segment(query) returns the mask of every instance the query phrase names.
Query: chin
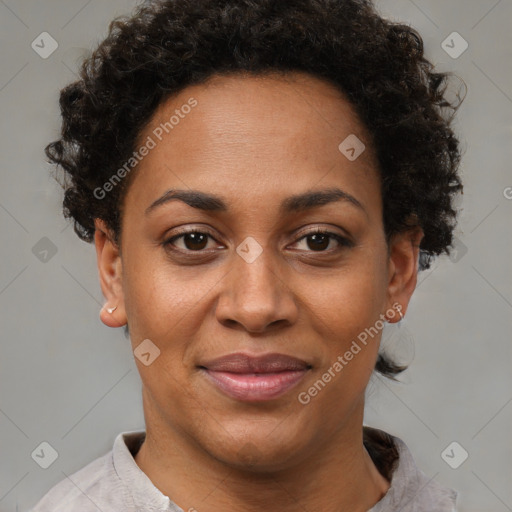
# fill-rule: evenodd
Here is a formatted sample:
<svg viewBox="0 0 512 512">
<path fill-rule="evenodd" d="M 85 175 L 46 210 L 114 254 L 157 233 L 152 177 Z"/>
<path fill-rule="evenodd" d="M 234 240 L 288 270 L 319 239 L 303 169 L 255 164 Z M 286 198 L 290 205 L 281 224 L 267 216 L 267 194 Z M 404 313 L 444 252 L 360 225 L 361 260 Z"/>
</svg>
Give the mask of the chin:
<svg viewBox="0 0 512 512">
<path fill-rule="evenodd" d="M 238 471 L 248 471 L 252 473 L 270 473 L 284 470 L 291 466 L 299 460 L 306 449 L 307 442 L 304 438 L 304 429 L 296 429 L 281 422 L 276 422 L 272 428 L 264 428 L 252 421 L 243 427 L 237 424 L 237 431 L 232 433 L 227 429 L 213 435 L 208 435 L 205 448 L 214 458 Z M 283 433 L 288 434 L 283 438 Z M 277 434 L 278 429 L 281 435 Z"/>
</svg>

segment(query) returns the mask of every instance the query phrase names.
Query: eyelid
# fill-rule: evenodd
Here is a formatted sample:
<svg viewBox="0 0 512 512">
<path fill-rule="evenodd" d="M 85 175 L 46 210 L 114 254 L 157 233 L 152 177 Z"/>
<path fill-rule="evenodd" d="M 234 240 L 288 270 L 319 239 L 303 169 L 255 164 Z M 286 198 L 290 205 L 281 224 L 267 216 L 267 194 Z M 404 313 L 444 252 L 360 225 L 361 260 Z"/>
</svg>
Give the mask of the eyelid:
<svg viewBox="0 0 512 512">
<path fill-rule="evenodd" d="M 199 227 L 193 228 L 188 228 L 178 229 L 178 231 L 170 237 L 166 238 L 163 243 L 164 247 L 169 246 L 173 246 L 173 242 L 183 236 L 192 233 L 199 233 L 204 234 L 208 236 L 217 242 L 222 247 L 226 247 L 219 243 L 212 231 L 207 228 Z M 208 250 L 194 251 L 187 250 L 186 253 L 195 253 L 200 254 L 209 252 Z M 184 252 L 184 250 L 175 248 L 178 251 Z"/>
<path fill-rule="evenodd" d="M 315 226 L 314 228 L 310 228 L 303 231 L 297 235 L 300 239 L 306 236 L 314 234 L 323 234 L 332 236 L 342 238 L 348 241 L 352 241 L 350 236 L 345 233 L 340 233 L 333 231 L 331 231 L 329 227 L 325 227 Z"/>
<path fill-rule="evenodd" d="M 294 245 L 307 237 L 315 234 L 319 234 L 327 236 L 336 240 L 339 245 L 338 249 L 345 247 L 352 247 L 355 245 L 353 241 L 349 236 L 331 231 L 327 227 L 314 226 L 316 227 L 304 230 L 298 234 L 293 243 Z M 185 252 L 188 254 L 206 254 L 212 251 L 206 249 L 198 251 L 186 250 L 175 248 L 173 242 L 183 236 L 190 233 L 201 233 L 207 235 L 224 248 L 225 246 L 220 243 L 208 228 L 198 227 L 192 227 L 190 228 L 184 228 L 173 234 L 170 238 L 166 238 L 163 244 L 165 246 L 172 246 L 176 251 Z M 328 251 L 311 251 L 320 254 L 325 253 L 325 254 L 338 250 L 336 249 Z"/>
<path fill-rule="evenodd" d="M 343 248 L 350 248 L 355 246 L 355 244 L 351 238 L 345 235 L 331 231 L 325 228 L 321 228 L 317 227 L 302 233 L 296 240 L 294 243 L 298 243 L 309 236 L 316 234 L 324 235 L 336 240 L 340 247 L 326 251 L 311 251 L 309 252 L 320 254 L 328 254 L 334 252 Z"/>
</svg>

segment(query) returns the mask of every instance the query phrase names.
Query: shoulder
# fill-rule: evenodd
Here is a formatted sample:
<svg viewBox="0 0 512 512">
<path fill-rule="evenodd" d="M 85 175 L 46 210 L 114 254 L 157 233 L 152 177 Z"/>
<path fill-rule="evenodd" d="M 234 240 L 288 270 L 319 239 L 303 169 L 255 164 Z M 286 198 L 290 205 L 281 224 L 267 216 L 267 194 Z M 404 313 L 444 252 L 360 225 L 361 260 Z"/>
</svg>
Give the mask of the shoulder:
<svg viewBox="0 0 512 512">
<path fill-rule="evenodd" d="M 411 453 L 404 441 L 399 438 L 395 437 L 394 438 L 400 453 L 400 461 L 399 465 L 400 471 L 397 470 L 397 477 L 402 483 L 403 495 L 402 500 L 409 504 L 411 512 L 428 512 L 435 510 L 438 512 L 455 512 L 458 493 L 453 489 L 445 486 L 434 480 L 435 475 L 431 477 L 428 476 L 417 466 Z"/>
<path fill-rule="evenodd" d="M 438 512 L 456 512 L 456 502 L 458 494 L 455 490 L 442 485 L 421 471 L 416 464 L 410 450 L 402 439 L 379 430 L 364 426 L 365 442 L 371 438 L 373 445 L 373 450 L 368 450 L 373 459 L 375 454 L 380 454 L 381 461 L 387 462 L 387 466 L 391 469 L 391 473 L 385 476 L 392 483 L 385 496 L 372 508 L 370 512 L 377 512 L 398 509 L 404 512 L 430 512 L 434 510 Z M 386 456 L 386 451 L 390 453 Z"/>
<path fill-rule="evenodd" d="M 104 512 L 112 512 L 126 509 L 126 504 L 130 502 L 128 490 L 117 474 L 113 462 L 113 449 L 91 462 L 79 470 L 60 481 L 45 494 L 29 512 L 55 512 L 63 510 L 70 512 L 74 511 L 87 512 L 96 512 L 100 510 Z"/>
<path fill-rule="evenodd" d="M 402 483 L 401 485 L 403 493 L 402 499 L 405 503 L 409 503 L 407 510 L 411 510 L 411 512 L 429 512 L 433 510 L 440 512 L 456 512 L 457 497 L 458 495 L 457 491 L 441 484 L 434 479 L 435 475 L 431 477 L 428 476 L 417 466 L 411 453 L 404 441 L 397 437 L 395 438 L 400 454 L 401 463 L 400 461 L 401 470 L 398 475 Z"/>
</svg>

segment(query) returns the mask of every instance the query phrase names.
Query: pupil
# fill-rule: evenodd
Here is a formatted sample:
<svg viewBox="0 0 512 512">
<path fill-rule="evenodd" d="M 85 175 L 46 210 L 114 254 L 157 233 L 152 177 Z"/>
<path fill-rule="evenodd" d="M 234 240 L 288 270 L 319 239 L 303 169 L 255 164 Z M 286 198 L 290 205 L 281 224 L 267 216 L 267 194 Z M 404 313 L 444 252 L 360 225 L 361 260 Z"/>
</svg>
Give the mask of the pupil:
<svg viewBox="0 0 512 512">
<path fill-rule="evenodd" d="M 327 235 L 321 234 L 313 234 L 315 235 L 310 235 L 310 240 L 313 240 L 313 247 L 309 244 L 308 244 L 311 249 L 313 250 L 324 249 L 328 247 L 329 239 Z M 324 239 L 319 243 L 319 239 L 320 239 Z"/>
<path fill-rule="evenodd" d="M 204 244 L 207 239 L 206 235 L 202 233 L 187 233 L 184 239 L 187 249 L 192 250 L 202 250 L 205 246 Z M 328 247 L 329 241 L 329 236 L 322 234 L 313 234 L 308 237 L 309 240 L 308 245 L 312 250 L 324 250 Z"/>
<path fill-rule="evenodd" d="M 187 249 L 194 250 L 199 250 L 204 248 L 204 243 L 207 238 L 205 234 L 201 233 L 189 233 L 185 235 L 184 241 Z M 194 246 L 194 244 L 199 244 L 199 246 Z M 203 245 L 200 243 L 203 242 Z"/>
</svg>

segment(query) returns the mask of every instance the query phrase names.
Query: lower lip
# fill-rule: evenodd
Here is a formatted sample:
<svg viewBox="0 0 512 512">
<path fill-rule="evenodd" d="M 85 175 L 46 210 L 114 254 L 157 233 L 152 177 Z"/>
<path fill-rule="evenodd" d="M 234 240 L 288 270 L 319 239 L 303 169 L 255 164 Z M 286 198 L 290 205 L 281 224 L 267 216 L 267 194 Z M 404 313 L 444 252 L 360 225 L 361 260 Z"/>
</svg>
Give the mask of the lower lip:
<svg viewBox="0 0 512 512">
<path fill-rule="evenodd" d="M 242 374 L 229 372 L 213 371 L 206 369 L 202 369 L 213 384 L 224 393 L 234 399 L 253 402 L 258 401 L 264 401 L 278 398 L 295 386 L 304 378 L 307 370 L 293 371 L 285 371 L 273 373 L 247 374 Z"/>
</svg>

